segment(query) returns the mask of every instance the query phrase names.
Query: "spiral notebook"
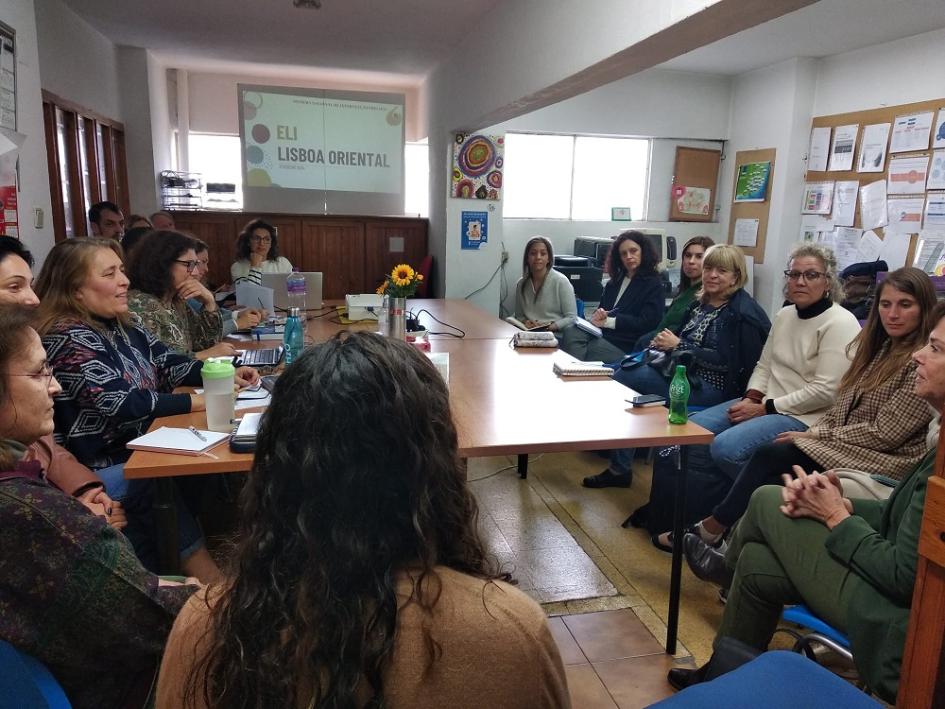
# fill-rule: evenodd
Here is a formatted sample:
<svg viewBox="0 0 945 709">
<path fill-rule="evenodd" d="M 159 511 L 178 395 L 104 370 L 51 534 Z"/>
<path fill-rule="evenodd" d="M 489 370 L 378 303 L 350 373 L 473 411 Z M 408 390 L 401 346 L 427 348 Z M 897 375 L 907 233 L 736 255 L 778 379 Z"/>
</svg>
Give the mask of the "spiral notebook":
<svg viewBox="0 0 945 709">
<path fill-rule="evenodd" d="M 563 377 L 611 377 L 615 371 L 610 368 L 597 363 L 587 363 L 578 361 L 570 362 L 559 362 L 557 361 L 553 363 L 553 370 L 556 375 Z"/>
<path fill-rule="evenodd" d="M 134 439 L 127 444 L 127 449 L 187 455 L 193 456 L 210 455 L 208 451 L 221 443 L 229 437 L 229 433 L 224 433 L 205 430 L 199 430 L 195 433 L 187 428 L 162 427 Z"/>
</svg>

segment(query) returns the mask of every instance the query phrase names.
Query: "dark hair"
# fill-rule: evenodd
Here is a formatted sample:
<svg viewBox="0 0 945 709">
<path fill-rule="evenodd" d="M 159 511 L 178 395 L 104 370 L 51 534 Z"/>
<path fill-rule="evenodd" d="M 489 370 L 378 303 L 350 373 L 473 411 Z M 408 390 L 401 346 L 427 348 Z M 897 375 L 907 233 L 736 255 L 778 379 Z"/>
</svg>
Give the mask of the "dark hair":
<svg viewBox="0 0 945 709">
<path fill-rule="evenodd" d="M 0 235 L 0 262 L 10 254 L 18 256 L 24 260 L 32 270 L 34 264 L 34 259 L 30 251 L 24 247 L 23 243 L 17 238 L 5 235 Z"/>
<path fill-rule="evenodd" d="M 126 230 L 120 241 L 126 257 L 130 259 L 130 256 L 136 246 L 145 236 L 153 231 L 153 227 L 137 227 Z"/>
<path fill-rule="evenodd" d="M 162 215 L 174 222 L 174 217 L 169 211 L 163 210 L 158 210 L 150 215 L 149 220 L 153 223 L 155 216 Z"/>
<path fill-rule="evenodd" d="M 120 208 L 115 203 L 108 201 L 103 201 L 93 205 L 89 208 L 88 215 L 89 222 L 92 223 L 99 224 L 101 219 L 102 211 L 111 211 L 120 214 L 122 213 Z"/>
<path fill-rule="evenodd" d="M 197 254 L 204 251 L 209 252 L 209 248 L 208 244 L 204 241 L 200 239 L 195 237 L 191 237 L 194 243 L 194 249 Z"/>
<path fill-rule="evenodd" d="M 550 240 L 543 236 L 538 235 L 533 237 L 526 243 L 523 255 L 523 279 L 520 288 L 523 294 L 530 274 L 530 270 L 528 264 L 528 256 L 529 252 L 534 245 L 539 243 L 544 245 L 547 251 L 549 260 L 548 263 L 548 271 L 552 270 L 554 263 L 554 251 Z"/>
<path fill-rule="evenodd" d="M 251 250 L 250 243 L 250 239 L 253 233 L 257 229 L 264 229 L 269 232 L 271 239 L 271 243 L 269 251 L 266 259 L 272 261 L 278 259 L 278 240 L 275 227 L 261 219 L 255 219 L 246 224 L 238 237 L 236 250 L 237 252 L 237 260 L 249 260 Z"/>
<path fill-rule="evenodd" d="M 878 286 L 865 325 L 847 347 L 847 356 L 853 355 L 851 364 L 841 381 L 840 388 L 856 387 L 862 391 L 871 391 L 887 381 L 908 364 L 914 351 L 923 345 L 936 322 L 932 318 L 937 301 L 936 293 L 928 275 L 918 268 L 904 267 L 890 272 Z M 919 324 L 913 332 L 903 338 L 869 371 L 872 364 L 883 348 L 891 339 L 882 324 L 878 313 L 883 291 L 888 285 L 911 296 L 917 301 L 921 314 Z"/>
<path fill-rule="evenodd" d="M 190 237 L 178 231 L 152 231 L 141 240 L 130 255 L 127 270 L 131 288 L 147 293 L 162 299 L 172 294 L 172 280 L 171 270 L 176 260 L 186 251 L 195 248 L 195 241 Z"/>
<path fill-rule="evenodd" d="M 32 313 L 23 306 L 17 305 L 0 305 L 0 373 L 6 372 L 10 363 L 21 358 L 27 342 L 27 331 L 31 326 Z M 20 458 L 21 451 L 14 450 L 11 446 L 6 445 L 6 441 L 0 440 L 0 471 L 10 471 Z M 6 376 L 0 376 L 0 403 L 10 410 L 9 404 L 6 400 L 8 388 L 8 381 Z M 15 406 L 11 408 L 15 411 Z"/>
<path fill-rule="evenodd" d="M 606 261 L 607 267 L 607 272 L 611 279 L 622 279 L 627 273 L 619 254 L 620 246 L 627 240 L 633 241 L 641 248 L 641 263 L 636 273 L 637 275 L 648 276 L 657 274 L 658 256 L 656 250 L 648 236 L 639 231 L 631 230 L 623 232 L 617 236 L 610 248 Z"/>
<path fill-rule="evenodd" d="M 685 244 L 681 252 L 680 281 L 677 295 L 691 287 L 692 283 L 691 279 L 685 274 L 683 266 L 684 263 L 686 250 L 691 246 L 696 245 L 701 246 L 705 252 L 716 243 L 711 238 L 706 236 L 697 236 L 688 240 Z"/>
<path fill-rule="evenodd" d="M 202 693 L 206 704 L 213 707 L 296 706 L 308 704 L 310 687 L 317 707 L 359 707 L 362 690 L 371 695 L 367 707 L 385 706 L 383 677 L 395 645 L 398 599 L 395 591 L 399 575 L 409 568 L 414 580 L 410 602 L 417 605 L 430 619 L 440 594 L 440 581 L 434 567 L 440 565 L 483 579 L 502 578 L 486 555 L 477 530 L 477 504 L 467 488 L 445 382 L 430 361 L 408 344 L 369 333 L 343 333 L 304 352 L 277 381 L 272 402 L 262 419 L 254 462 L 241 496 L 238 538 L 231 574 L 210 612 L 210 631 L 184 694 L 188 706 Z M 426 629 L 428 669 L 443 650 Z M 350 434 L 355 428 L 371 432 L 368 440 Z"/>
</svg>

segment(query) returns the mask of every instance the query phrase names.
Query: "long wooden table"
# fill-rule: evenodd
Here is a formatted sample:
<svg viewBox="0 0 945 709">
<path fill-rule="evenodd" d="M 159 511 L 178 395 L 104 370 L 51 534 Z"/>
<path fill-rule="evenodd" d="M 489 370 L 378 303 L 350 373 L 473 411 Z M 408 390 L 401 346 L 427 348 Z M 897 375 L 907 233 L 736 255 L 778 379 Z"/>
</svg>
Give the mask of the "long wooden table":
<svg viewBox="0 0 945 709">
<path fill-rule="evenodd" d="M 552 364 L 557 359 L 571 359 L 562 352 L 544 349 L 513 349 L 509 340 L 517 329 L 465 301 L 410 301 L 412 311 L 425 308 L 436 317 L 467 332 L 465 339 L 431 336 L 432 351 L 449 353 L 449 382 L 451 409 L 457 427 L 460 455 L 466 458 L 518 454 L 522 474 L 528 454 L 679 444 L 710 443 L 713 434 L 694 424 L 669 425 L 664 407 L 632 409 L 626 400 L 633 392 L 608 377 L 589 379 L 564 379 L 552 373 Z M 232 453 L 225 444 L 212 450 L 216 458 L 135 451 L 125 466 L 125 478 L 156 478 L 159 484 L 156 508 L 162 529 L 162 569 L 173 568 L 177 556 L 176 527 L 171 476 L 249 471 L 253 455 Z M 685 489 L 679 489 L 677 501 L 666 652 L 675 653 L 681 569 L 682 514 Z M 328 317 L 309 320 L 306 335 L 317 343 L 346 328 Z M 204 411 L 157 419 L 152 426 L 206 427 Z M 353 325 L 352 329 L 373 329 L 367 325 Z"/>
</svg>

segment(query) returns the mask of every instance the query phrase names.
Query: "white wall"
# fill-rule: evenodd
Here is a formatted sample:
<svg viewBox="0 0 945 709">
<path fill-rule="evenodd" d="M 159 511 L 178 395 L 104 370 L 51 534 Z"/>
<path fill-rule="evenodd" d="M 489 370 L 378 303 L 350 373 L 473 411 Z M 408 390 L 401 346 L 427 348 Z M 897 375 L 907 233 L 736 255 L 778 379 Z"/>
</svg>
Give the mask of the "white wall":
<svg viewBox="0 0 945 709">
<path fill-rule="evenodd" d="M 35 0 L 36 25 L 41 41 L 39 52 L 42 88 L 113 120 L 121 121 L 122 117 L 117 64 L 118 60 L 116 46 L 77 15 L 60 0 Z"/>
<path fill-rule="evenodd" d="M 16 31 L 17 124 L 19 131 L 27 136 L 20 152 L 18 206 L 20 225 L 19 236 L 33 253 L 39 266 L 54 243 L 45 142 L 41 92 L 40 65 L 37 42 L 37 30 L 33 4 L 33 0 L 0 0 L 0 18 Z M 44 228 L 34 229 L 32 214 L 34 208 L 42 208 L 44 215 Z"/>
<path fill-rule="evenodd" d="M 131 212 L 149 214 L 157 208 L 157 197 L 155 151 L 151 101 L 152 100 L 151 77 L 155 70 L 146 50 L 142 48 L 122 46 L 118 48 L 122 112 L 124 117 L 126 156 L 131 207 Z M 162 108 L 166 112 L 166 98 Z"/>
</svg>

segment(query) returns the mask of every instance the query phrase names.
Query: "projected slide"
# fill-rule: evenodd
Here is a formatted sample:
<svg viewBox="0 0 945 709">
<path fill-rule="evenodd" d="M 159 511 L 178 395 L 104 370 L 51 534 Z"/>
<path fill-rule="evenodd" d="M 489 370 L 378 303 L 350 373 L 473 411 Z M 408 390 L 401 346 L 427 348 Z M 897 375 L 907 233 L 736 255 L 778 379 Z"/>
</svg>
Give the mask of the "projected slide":
<svg viewBox="0 0 945 709">
<path fill-rule="evenodd" d="M 263 193 L 296 190 L 319 191 L 325 195 L 326 211 L 340 211 L 331 207 L 333 201 L 347 211 L 368 211 L 382 209 L 389 213 L 402 212 L 403 177 L 404 113 L 403 96 L 394 94 L 377 94 L 239 85 L 239 94 L 244 167 L 244 198 L 261 206 L 278 209 L 282 206 L 299 209 L 309 205 L 297 203 L 301 195 L 283 195 L 275 199 Z M 332 200 L 331 193 L 354 193 L 367 197 L 354 203 L 354 194 Z"/>
</svg>

